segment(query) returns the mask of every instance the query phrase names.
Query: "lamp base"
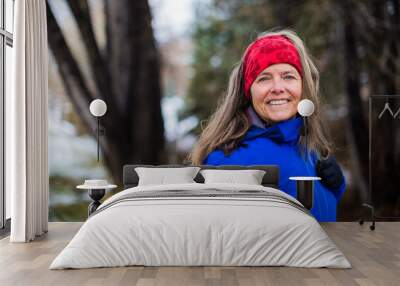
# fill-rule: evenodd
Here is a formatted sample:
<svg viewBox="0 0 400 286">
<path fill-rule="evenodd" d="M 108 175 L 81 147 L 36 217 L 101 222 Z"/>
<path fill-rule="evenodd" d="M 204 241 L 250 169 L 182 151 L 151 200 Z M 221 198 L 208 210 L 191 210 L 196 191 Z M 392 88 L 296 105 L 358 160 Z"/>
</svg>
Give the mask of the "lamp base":
<svg viewBox="0 0 400 286">
<path fill-rule="evenodd" d="M 101 204 L 100 200 L 102 199 L 105 194 L 105 189 L 89 189 L 88 191 L 89 197 L 93 199 L 93 201 L 88 207 L 88 216 L 89 216 L 94 212 L 95 212 L 100 205 Z"/>
<path fill-rule="evenodd" d="M 314 186 L 314 182 L 310 180 L 306 181 L 298 180 L 296 182 L 297 198 L 304 206 L 306 209 L 311 210 L 313 206 L 313 198 Z"/>
</svg>

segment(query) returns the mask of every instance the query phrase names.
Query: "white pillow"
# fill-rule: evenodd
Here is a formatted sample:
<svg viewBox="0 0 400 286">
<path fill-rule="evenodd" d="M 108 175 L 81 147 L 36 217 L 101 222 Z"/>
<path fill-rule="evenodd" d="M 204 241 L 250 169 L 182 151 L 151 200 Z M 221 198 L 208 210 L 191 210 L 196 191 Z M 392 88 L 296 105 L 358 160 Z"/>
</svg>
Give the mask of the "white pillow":
<svg viewBox="0 0 400 286">
<path fill-rule="evenodd" d="M 205 183 L 230 183 L 241 184 L 260 185 L 262 184 L 262 180 L 266 172 L 262 170 L 231 170 L 209 169 L 199 171 L 205 179 Z"/>
<path fill-rule="evenodd" d="M 140 167 L 136 167 L 135 170 L 137 172 L 139 179 L 138 186 L 153 185 L 176 184 L 195 183 L 194 179 L 200 169 L 199 167 L 193 167 L 171 168 L 154 168 Z"/>
</svg>

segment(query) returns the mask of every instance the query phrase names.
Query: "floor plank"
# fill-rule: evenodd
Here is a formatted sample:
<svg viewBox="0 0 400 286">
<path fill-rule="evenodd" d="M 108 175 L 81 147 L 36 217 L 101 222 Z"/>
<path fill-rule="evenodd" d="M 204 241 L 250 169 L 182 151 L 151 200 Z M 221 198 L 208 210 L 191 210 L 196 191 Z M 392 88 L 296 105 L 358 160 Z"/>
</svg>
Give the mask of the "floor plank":
<svg viewBox="0 0 400 286">
<path fill-rule="evenodd" d="M 76 270 L 64 270 L 50 271 L 48 267 L 57 254 L 63 249 L 79 229 L 82 223 L 49 223 L 49 233 L 30 243 L 10 243 L 8 238 L 0 240 L 0 285 L 4 286 L 25 285 L 55 285 L 59 286 L 84 285 L 125 285 L 148 286 L 178 286 L 182 285 L 207 286 L 223 285 L 236 286 L 293 285 L 360 285 L 364 286 L 375 285 L 399 285 L 397 277 L 400 272 L 400 222 L 378 222 L 375 231 L 369 231 L 368 224 L 361 226 L 354 222 L 340 222 L 338 223 L 322 223 L 323 228 L 343 252 L 352 264 L 353 269 L 316 269 L 281 267 L 145 267 L 141 266 Z"/>
</svg>

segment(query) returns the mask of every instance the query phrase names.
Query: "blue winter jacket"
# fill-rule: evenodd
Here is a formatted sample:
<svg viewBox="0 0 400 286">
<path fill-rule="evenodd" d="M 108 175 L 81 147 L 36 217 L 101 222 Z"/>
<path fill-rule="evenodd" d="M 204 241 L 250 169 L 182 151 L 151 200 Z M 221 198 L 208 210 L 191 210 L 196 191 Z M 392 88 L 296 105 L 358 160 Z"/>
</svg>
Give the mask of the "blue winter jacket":
<svg viewBox="0 0 400 286">
<path fill-rule="evenodd" d="M 287 193 L 296 198 L 296 182 L 289 180 L 290 176 L 317 176 L 316 171 L 316 166 L 317 158 L 316 154 L 312 153 L 307 161 L 300 155 L 299 144 L 300 132 L 303 122 L 301 117 L 295 117 L 295 118 L 264 128 L 252 125 L 246 134 L 242 144 L 226 157 L 222 150 L 217 149 L 210 153 L 202 163 L 206 165 L 241 165 L 245 166 L 254 165 L 278 165 L 280 169 L 279 189 Z M 345 190 L 345 181 L 338 189 L 327 189 L 320 181 L 316 181 L 314 187 L 314 202 L 311 212 L 317 220 L 323 222 L 332 221 L 336 221 L 336 213 L 337 205 L 341 197 Z"/>
</svg>

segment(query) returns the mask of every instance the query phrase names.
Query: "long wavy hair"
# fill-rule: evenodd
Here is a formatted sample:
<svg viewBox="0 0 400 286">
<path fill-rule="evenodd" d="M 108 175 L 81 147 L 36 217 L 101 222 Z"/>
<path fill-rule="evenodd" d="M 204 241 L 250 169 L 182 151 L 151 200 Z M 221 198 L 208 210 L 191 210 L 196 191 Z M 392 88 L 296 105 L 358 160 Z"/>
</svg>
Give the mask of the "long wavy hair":
<svg viewBox="0 0 400 286">
<path fill-rule="evenodd" d="M 221 98 L 218 103 L 216 111 L 211 116 L 201 134 L 197 143 L 189 155 L 187 159 L 192 165 L 201 165 L 208 154 L 216 149 L 221 149 L 226 155 L 230 153 L 239 146 L 251 124 L 246 114 L 246 110 L 251 104 L 251 100 L 247 99 L 244 92 L 243 55 L 241 61 L 235 65 L 230 75 L 228 89 L 226 93 Z M 289 39 L 296 47 L 300 56 L 303 70 L 302 81 L 303 90 L 301 99 L 309 99 L 315 104 L 315 110 L 313 115 L 308 118 L 308 151 L 316 153 L 319 158 L 329 156 L 333 151 L 333 147 L 327 138 L 320 116 L 319 83 L 319 72 L 317 68 L 306 49 L 303 42 L 296 33 L 290 30 L 285 29 L 277 31 L 270 31 L 260 34 L 257 38 L 275 35 L 280 35 Z M 305 156 L 305 138 L 301 134 L 299 143 L 302 155 Z"/>
</svg>

